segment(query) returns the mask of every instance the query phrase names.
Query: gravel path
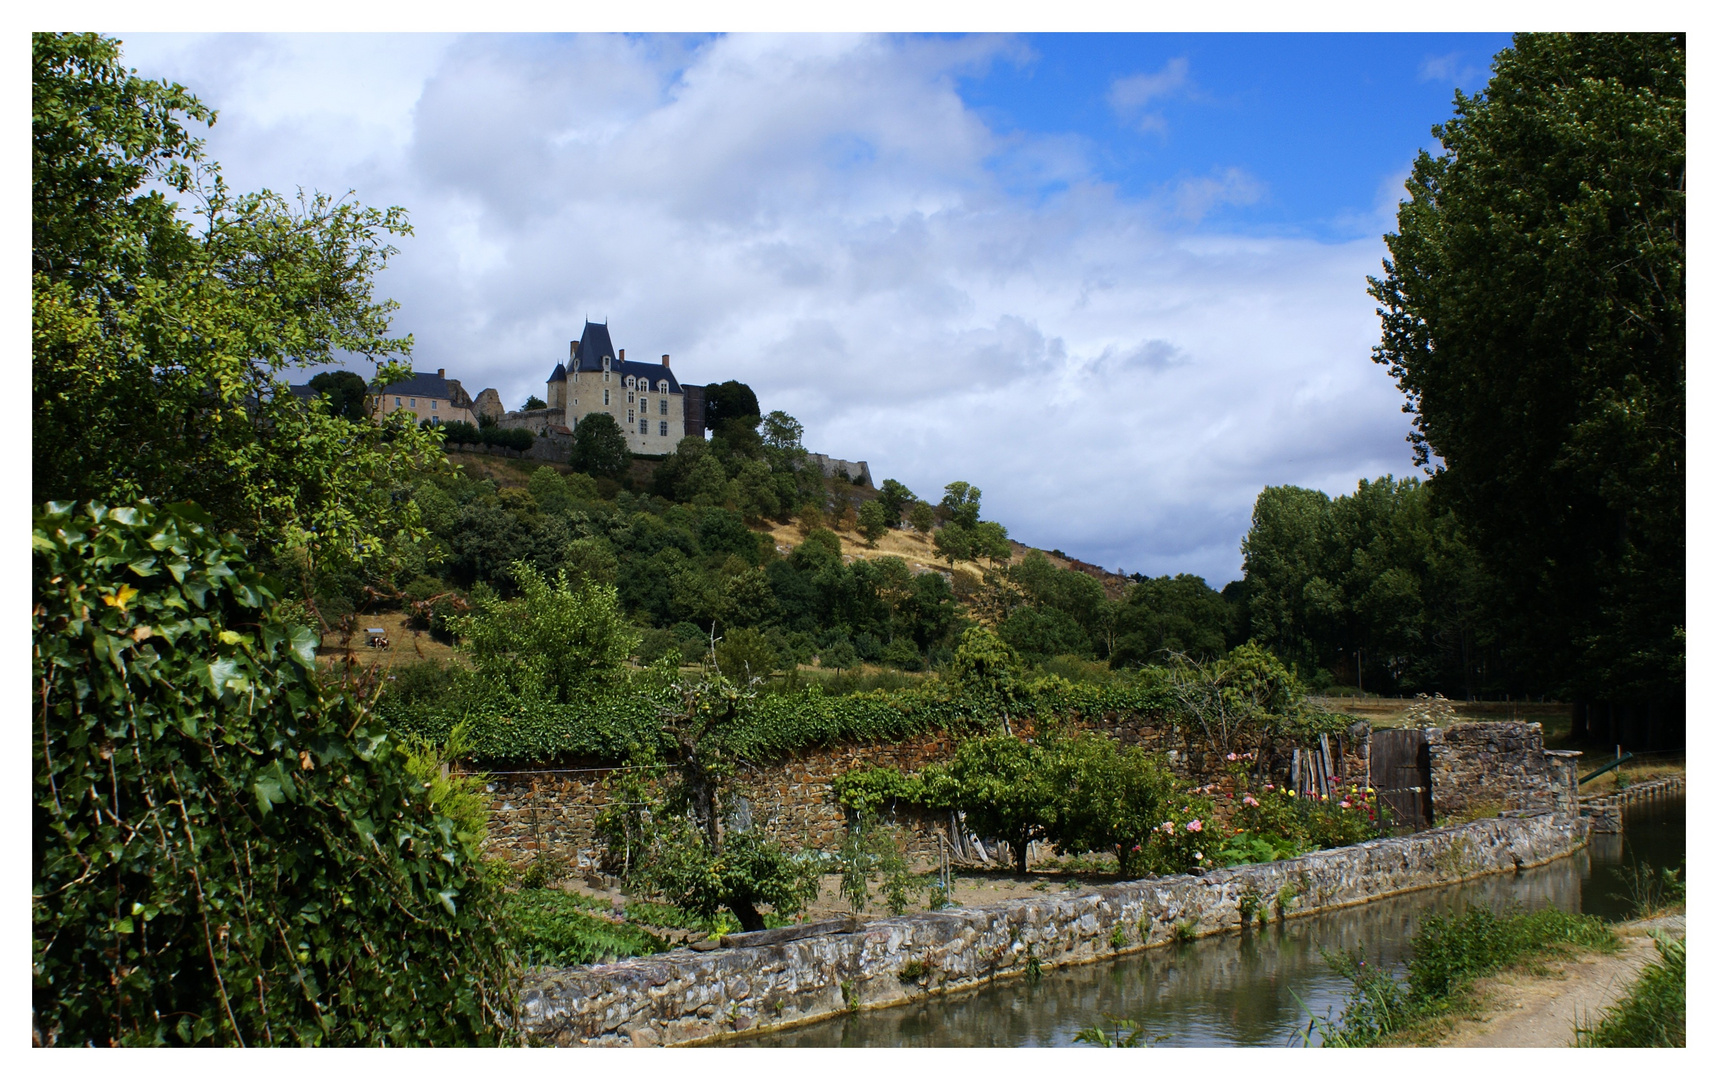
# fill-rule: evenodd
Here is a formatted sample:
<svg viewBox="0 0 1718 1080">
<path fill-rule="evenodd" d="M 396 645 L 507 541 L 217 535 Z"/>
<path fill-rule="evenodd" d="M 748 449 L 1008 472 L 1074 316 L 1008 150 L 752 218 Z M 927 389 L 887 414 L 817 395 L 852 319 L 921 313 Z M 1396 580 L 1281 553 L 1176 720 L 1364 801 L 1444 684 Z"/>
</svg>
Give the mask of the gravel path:
<svg viewBox="0 0 1718 1080">
<path fill-rule="evenodd" d="M 1478 1018 L 1460 1022 L 1441 1045 L 1479 1047 L 1566 1047 L 1572 1045 L 1576 1023 L 1595 1021 L 1604 1009 L 1626 995 L 1642 968 L 1659 956 L 1647 932 L 1658 928 L 1678 936 L 1685 933 L 1685 916 L 1672 916 L 1624 925 L 1618 928 L 1624 947 L 1614 954 L 1593 954 L 1549 965 L 1551 974 L 1539 977 L 1523 974 L 1501 975 L 1479 981 L 1475 987 L 1483 1004 Z"/>
</svg>

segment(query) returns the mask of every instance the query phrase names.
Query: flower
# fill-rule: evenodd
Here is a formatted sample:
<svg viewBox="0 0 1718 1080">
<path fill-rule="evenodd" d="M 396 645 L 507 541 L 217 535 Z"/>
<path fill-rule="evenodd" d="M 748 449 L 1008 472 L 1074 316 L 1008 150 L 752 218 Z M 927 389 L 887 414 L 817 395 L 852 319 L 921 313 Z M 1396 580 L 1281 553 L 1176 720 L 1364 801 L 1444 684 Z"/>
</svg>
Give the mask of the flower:
<svg viewBox="0 0 1718 1080">
<path fill-rule="evenodd" d="M 1204 857 L 1202 852 L 1195 852 L 1193 857 L 1197 860 L 1202 861 Z"/>
<path fill-rule="evenodd" d="M 1201 832 L 1203 828 L 1201 819 L 1195 819 L 1186 826 L 1188 832 Z"/>
<path fill-rule="evenodd" d="M 1352 804 L 1347 800 L 1343 800 L 1339 805 L 1343 809 L 1351 808 Z"/>
<path fill-rule="evenodd" d="M 1267 783 L 1265 786 L 1265 791 L 1270 791 L 1274 790 L 1274 784 Z"/>
<path fill-rule="evenodd" d="M 1231 752 L 1226 755 L 1226 760 L 1230 761 L 1234 761 L 1238 760 L 1238 756 L 1235 752 Z"/>
<path fill-rule="evenodd" d="M 1256 806 L 1260 805 L 1258 801 L 1249 794 L 1243 796 L 1243 804 L 1249 806 Z"/>
</svg>

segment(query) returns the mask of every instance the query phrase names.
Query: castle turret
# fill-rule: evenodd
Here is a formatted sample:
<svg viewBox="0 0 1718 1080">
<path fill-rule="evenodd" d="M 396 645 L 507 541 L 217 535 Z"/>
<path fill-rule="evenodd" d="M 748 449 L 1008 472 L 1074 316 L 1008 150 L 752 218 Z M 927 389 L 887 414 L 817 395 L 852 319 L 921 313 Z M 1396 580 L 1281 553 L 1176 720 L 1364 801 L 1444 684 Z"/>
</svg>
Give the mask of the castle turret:
<svg viewBox="0 0 1718 1080">
<path fill-rule="evenodd" d="M 567 371 L 565 365 L 557 363 L 547 382 L 547 389 L 545 397 L 548 407 L 554 409 L 565 410 L 567 403 Z"/>
</svg>

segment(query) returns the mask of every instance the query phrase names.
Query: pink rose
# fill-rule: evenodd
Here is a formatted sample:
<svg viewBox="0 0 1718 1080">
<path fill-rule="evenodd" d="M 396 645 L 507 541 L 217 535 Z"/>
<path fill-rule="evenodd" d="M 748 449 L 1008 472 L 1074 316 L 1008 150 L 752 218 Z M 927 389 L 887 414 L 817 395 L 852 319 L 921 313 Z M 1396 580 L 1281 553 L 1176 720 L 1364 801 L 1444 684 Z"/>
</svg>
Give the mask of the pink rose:
<svg viewBox="0 0 1718 1080">
<path fill-rule="evenodd" d="M 1238 760 L 1238 756 L 1235 752 L 1231 752 L 1226 755 L 1226 760 L 1230 761 L 1234 761 Z"/>
<path fill-rule="evenodd" d="M 1348 809 L 1346 808 L 1351 808 L 1352 805 L 1349 801 L 1345 800 L 1339 804 L 1341 808 Z"/>
<path fill-rule="evenodd" d="M 1187 824 L 1187 830 L 1191 832 L 1201 832 L 1203 827 L 1201 819 L 1195 819 Z"/>
<path fill-rule="evenodd" d="M 1249 794 L 1243 797 L 1243 801 L 1244 805 L 1253 806 L 1255 807 L 1261 804 Z"/>
</svg>

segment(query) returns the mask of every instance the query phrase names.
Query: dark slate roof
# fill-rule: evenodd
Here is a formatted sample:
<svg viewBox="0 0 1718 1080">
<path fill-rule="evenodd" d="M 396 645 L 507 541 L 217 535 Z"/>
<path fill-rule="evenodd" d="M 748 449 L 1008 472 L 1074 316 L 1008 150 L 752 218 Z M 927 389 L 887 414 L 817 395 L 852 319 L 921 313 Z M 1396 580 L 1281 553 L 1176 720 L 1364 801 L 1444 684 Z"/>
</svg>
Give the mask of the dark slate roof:
<svg viewBox="0 0 1718 1080">
<path fill-rule="evenodd" d="M 681 393 L 681 388 L 671 369 L 659 363 L 647 363 L 632 361 L 621 362 L 616 359 L 617 351 L 613 346 L 606 324 L 596 324 L 587 321 L 576 351 L 576 370 L 583 372 L 601 372 L 603 356 L 611 359 L 610 369 L 623 378 L 627 375 L 647 378 L 652 388 L 664 377 L 670 382 L 670 393 Z"/>
<path fill-rule="evenodd" d="M 295 397 L 302 399 L 309 399 L 319 395 L 319 391 L 308 384 L 302 384 L 300 385 L 290 385 L 288 388 Z"/>
<path fill-rule="evenodd" d="M 548 383 L 563 382 L 567 381 L 567 371 L 565 365 L 557 363 L 553 371 L 547 381 Z"/>
<path fill-rule="evenodd" d="M 616 358 L 618 352 L 614 347 L 606 324 L 596 324 L 587 320 L 578 345 L 575 359 L 578 371 L 602 371 L 602 357 Z"/>
<path fill-rule="evenodd" d="M 412 378 L 388 385 L 383 392 L 392 395 L 408 395 L 447 399 L 451 400 L 456 396 L 449 380 L 432 373 L 417 373 Z"/>
</svg>

